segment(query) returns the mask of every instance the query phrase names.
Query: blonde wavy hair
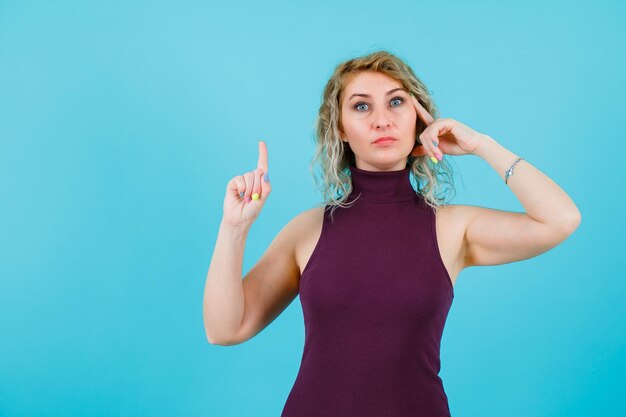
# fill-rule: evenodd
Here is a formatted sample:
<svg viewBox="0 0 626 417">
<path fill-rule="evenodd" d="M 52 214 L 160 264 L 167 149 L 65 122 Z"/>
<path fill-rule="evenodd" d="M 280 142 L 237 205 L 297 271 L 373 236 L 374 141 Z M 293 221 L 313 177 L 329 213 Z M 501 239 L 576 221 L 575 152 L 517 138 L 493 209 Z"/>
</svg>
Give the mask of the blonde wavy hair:
<svg viewBox="0 0 626 417">
<path fill-rule="evenodd" d="M 415 96 L 422 105 L 435 119 L 439 118 L 439 113 L 425 85 L 415 74 L 411 68 L 398 57 L 384 50 L 380 50 L 367 55 L 351 59 L 337 65 L 332 75 L 324 88 L 322 101 L 315 125 L 316 135 L 315 139 L 316 149 L 310 164 L 310 170 L 313 176 L 316 188 L 320 190 L 322 195 L 322 205 L 331 206 L 331 216 L 338 207 L 348 207 L 356 201 L 345 203 L 352 190 L 349 166 L 356 166 L 355 156 L 348 144 L 340 139 L 341 101 L 344 90 L 354 75 L 364 71 L 373 71 L 382 73 L 400 82 L 404 88 Z M 422 196 L 428 205 L 434 209 L 443 204 L 449 195 L 448 190 L 454 191 L 453 170 L 445 158 L 437 164 L 431 163 L 429 155 L 413 156 L 408 154 L 406 164 L 411 166 L 413 181 L 416 185 L 416 193 Z M 427 126 L 418 115 L 415 142 L 419 144 L 419 136 Z M 320 166 L 321 178 L 315 174 L 315 164 Z"/>
</svg>

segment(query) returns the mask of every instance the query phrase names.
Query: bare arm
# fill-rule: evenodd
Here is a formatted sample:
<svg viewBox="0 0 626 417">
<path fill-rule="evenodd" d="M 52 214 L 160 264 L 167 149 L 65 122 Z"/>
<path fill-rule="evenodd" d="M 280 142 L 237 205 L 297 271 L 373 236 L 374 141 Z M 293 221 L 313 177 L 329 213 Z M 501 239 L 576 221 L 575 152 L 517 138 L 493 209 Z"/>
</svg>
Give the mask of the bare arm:
<svg viewBox="0 0 626 417">
<path fill-rule="evenodd" d="M 203 315 L 206 334 L 208 341 L 213 344 L 231 337 L 238 331 L 244 313 L 244 297 L 242 281 L 242 268 L 245 245 L 250 227 L 234 227 L 222 222 L 219 229 L 218 236 L 206 280 L 203 305 Z"/>
<path fill-rule="evenodd" d="M 259 168 L 253 172 L 232 179 L 229 185 L 224 207 L 224 213 L 206 281 L 203 305 L 203 316 L 206 335 L 209 343 L 227 346 L 242 343 L 256 335 L 274 320 L 297 296 L 299 287 L 299 270 L 295 255 L 295 249 L 298 236 L 310 229 L 310 225 L 321 218 L 323 208 L 308 210 L 297 216 L 280 231 L 261 258 L 242 280 L 242 265 L 246 240 L 250 226 L 259 213 L 271 191 L 268 177 L 261 181 L 261 176 L 267 169 L 267 151 L 262 141 L 259 146 L 260 153 Z"/>
<path fill-rule="evenodd" d="M 227 185 L 223 208 L 224 212 L 206 280 L 203 301 L 203 314 L 206 336 L 210 343 L 232 338 L 239 330 L 243 315 L 245 302 L 242 280 L 242 265 L 246 239 L 251 226 L 258 216 L 271 192 L 271 186 L 267 175 L 268 169 L 267 147 L 263 141 L 259 141 L 259 156 L 257 168 L 250 172 L 233 177 Z"/>
<path fill-rule="evenodd" d="M 560 244 L 577 228 L 581 221 L 581 214 L 571 198 L 557 184 L 527 161 L 522 159 L 517 165 L 513 174 L 510 178 L 508 184 L 526 210 L 526 213 L 510 212 L 480 207 L 466 206 L 464 211 L 467 218 L 466 241 L 467 249 L 465 262 L 466 266 L 495 265 L 524 260 L 538 255 Z M 517 156 L 491 138 L 485 135 L 485 139 L 476 154 L 490 164 L 501 177 Z"/>
<path fill-rule="evenodd" d="M 580 225 L 581 215 L 571 198 L 553 181 L 525 160 L 521 160 L 508 184 L 528 213 L 511 212 L 480 207 L 458 205 L 453 207 L 457 216 L 462 216 L 465 226 L 463 241 L 464 267 L 483 265 L 497 265 L 527 259 L 549 250 L 565 240 Z M 442 158 L 444 152 L 451 155 L 475 154 L 486 161 L 504 178 L 504 173 L 511 165 L 517 156 L 487 135 L 480 134 L 469 127 L 453 119 L 448 118 L 435 120 L 413 95 L 412 102 L 419 117 L 426 123 L 427 127 L 419 136 L 421 142 L 412 151 L 413 156 L 430 155 L 435 163 Z"/>
</svg>

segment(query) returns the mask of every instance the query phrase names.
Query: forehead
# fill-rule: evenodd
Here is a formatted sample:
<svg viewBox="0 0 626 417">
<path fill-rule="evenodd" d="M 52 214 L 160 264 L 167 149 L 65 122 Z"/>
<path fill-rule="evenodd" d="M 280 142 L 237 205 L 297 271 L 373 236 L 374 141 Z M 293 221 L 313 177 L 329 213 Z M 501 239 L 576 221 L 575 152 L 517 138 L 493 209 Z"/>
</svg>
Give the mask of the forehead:
<svg viewBox="0 0 626 417">
<path fill-rule="evenodd" d="M 345 94 L 375 92 L 380 91 L 385 92 L 392 88 L 402 87 L 401 82 L 383 73 L 370 71 L 363 71 L 353 76 L 349 79 L 345 88 Z"/>
</svg>

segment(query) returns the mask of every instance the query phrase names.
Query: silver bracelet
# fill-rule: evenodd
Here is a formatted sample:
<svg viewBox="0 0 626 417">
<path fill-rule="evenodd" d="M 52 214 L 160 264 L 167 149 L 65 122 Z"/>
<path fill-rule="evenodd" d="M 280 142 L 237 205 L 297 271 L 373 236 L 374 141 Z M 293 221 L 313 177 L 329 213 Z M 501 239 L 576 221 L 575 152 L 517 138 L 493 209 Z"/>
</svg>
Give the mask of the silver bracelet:
<svg viewBox="0 0 626 417">
<path fill-rule="evenodd" d="M 508 184 L 508 180 L 511 175 L 513 174 L 513 171 L 517 163 L 524 158 L 518 157 L 520 158 L 517 158 L 510 168 L 505 172 L 505 184 Z"/>
</svg>

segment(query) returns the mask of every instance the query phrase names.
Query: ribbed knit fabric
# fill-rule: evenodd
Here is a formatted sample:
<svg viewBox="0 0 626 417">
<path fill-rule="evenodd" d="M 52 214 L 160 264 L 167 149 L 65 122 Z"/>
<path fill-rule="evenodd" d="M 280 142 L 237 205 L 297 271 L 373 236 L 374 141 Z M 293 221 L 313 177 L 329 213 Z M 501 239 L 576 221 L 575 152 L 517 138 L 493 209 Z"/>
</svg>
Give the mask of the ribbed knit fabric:
<svg viewBox="0 0 626 417">
<path fill-rule="evenodd" d="M 353 189 L 348 201 L 358 198 L 352 207 L 336 209 L 331 223 L 329 206 L 325 212 L 321 236 L 300 278 L 300 296 L 305 324 L 305 343 L 300 368 L 283 410 L 281 417 L 390 417 L 413 416 L 436 417 L 450 416 L 447 397 L 440 376 L 440 340 L 454 295 L 450 278 L 441 258 L 436 240 L 434 212 L 414 190 L 409 180 L 410 170 L 408 166 L 401 171 L 377 172 L 350 167 Z"/>
</svg>

